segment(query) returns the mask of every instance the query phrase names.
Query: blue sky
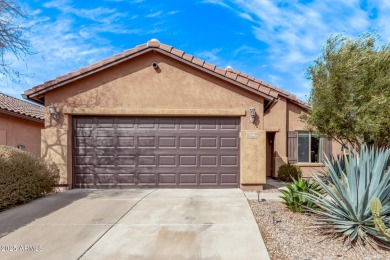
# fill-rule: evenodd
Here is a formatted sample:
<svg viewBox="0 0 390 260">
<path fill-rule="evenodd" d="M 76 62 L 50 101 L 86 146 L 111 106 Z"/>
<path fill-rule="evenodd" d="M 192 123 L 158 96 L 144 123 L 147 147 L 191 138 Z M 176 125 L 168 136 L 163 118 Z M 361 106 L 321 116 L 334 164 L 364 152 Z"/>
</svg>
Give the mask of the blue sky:
<svg viewBox="0 0 390 260">
<path fill-rule="evenodd" d="M 34 54 L 18 61 L 9 56 L 13 66 L 26 76 L 23 83 L 18 85 L 4 79 L 0 88 L 1 92 L 17 97 L 25 90 L 46 81 L 143 43 L 154 38 L 223 68 L 229 66 L 293 93 L 303 100 L 310 92 L 310 81 L 305 78 L 306 69 L 318 57 L 327 38 L 332 34 L 342 33 L 354 37 L 369 30 L 373 30 L 382 36 L 381 43 L 390 42 L 390 0 L 359 1 L 345 0 L 341 1 L 333 0 L 284 1 L 258 0 L 166 0 L 162 1 L 142 0 L 98 0 L 90 1 L 54 0 L 50 1 L 30 0 L 21 2 L 32 17 L 29 22 L 32 29 L 30 37 Z"/>
</svg>

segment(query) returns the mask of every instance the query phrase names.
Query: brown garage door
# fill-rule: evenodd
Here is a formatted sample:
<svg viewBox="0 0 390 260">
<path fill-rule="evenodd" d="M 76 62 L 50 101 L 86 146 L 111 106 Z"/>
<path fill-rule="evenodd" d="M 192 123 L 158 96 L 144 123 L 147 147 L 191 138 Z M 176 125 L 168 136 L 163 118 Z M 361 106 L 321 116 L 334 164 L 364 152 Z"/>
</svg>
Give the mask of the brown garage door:
<svg viewBox="0 0 390 260">
<path fill-rule="evenodd" d="M 187 118 L 117 117 L 75 117 L 73 123 L 73 144 L 74 188 L 118 188 L 141 187 L 227 187 L 238 187 L 239 181 L 239 118 Z"/>
</svg>

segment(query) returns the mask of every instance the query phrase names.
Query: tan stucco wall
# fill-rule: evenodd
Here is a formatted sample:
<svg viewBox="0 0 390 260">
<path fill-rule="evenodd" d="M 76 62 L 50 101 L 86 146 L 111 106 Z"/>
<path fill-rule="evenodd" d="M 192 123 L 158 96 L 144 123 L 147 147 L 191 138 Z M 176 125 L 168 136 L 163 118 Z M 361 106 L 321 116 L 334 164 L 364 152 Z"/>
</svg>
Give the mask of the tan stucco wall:
<svg viewBox="0 0 390 260">
<path fill-rule="evenodd" d="M 16 147 L 19 145 L 24 145 L 27 151 L 38 157 L 40 156 L 41 140 L 40 142 L 41 130 L 44 126 L 43 123 L 40 123 L 8 115 L 0 114 L 0 144 Z"/>
<path fill-rule="evenodd" d="M 118 115 L 138 115 L 139 111 L 146 110 L 158 111 L 156 115 L 163 115 L 165 111 L 174 111 L 175 115 L 180 115 L 180 110 L 183 110 L 183 115 L 188 116 L 188 111 L 193 110 L 198 112 L 194 113 L 199 117 L 204 111 L 204 116 L 223 116 L 223 110 L 227 111 L 238 110 L 247 112 L 241 119 L 242 137 L 244 131 L 258 131 L 258 138 L 247 141 L 241 138 L 241 148 L 247 150 L 241 154 L 240 164 L 241 168 L 241 184 L 258 184 L 265 183 L 265 134 L 263 130 L 263 98 L 220 79 L 182 63 L 176 61 L 169 57 L 156 53 L 148 53 L 136 58 L 46 93 L 45 98 L 46 107 L 53 103 L 59 112 L 60 118 L 58 123 L 50 119 L 46 110 L 46 130 L 42 132 L 42 155 L 49 158 L 63 166 L 61 172 L 62 179 L 70 184 L 72 171 L 71 152 L 71 127 L 72 111 L 77 111 L 78 115 L 98 108 L 103 114 Z M 256 108 L 258 117 L 254 124 L 250 123 L 248 118 L 248 111 L 251 106 Z M 152 62 L 157 62 L 160 68 L 159 73 L 151 67 Z M 232 116 L 228 111 L 225 116 Z"/>
</svg>

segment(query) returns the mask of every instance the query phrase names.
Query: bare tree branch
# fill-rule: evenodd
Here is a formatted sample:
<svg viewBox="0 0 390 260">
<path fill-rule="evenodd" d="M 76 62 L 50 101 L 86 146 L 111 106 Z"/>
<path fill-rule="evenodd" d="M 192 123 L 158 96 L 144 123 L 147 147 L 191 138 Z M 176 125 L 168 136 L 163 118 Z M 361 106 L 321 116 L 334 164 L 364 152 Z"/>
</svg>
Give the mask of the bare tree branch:
<svg viewBox="0 0 390 260">
<path fill-rule="evenodd" d="M 16 0 L 0 0 L 0 74 L 10 79 L 14 82 L 19 82 L 21 79 L 21 73 L 13 68 L 11 60 L 7 60 L 7 54 L 11 54 L 18 59 L 24 58 L 27 55 L 31 54 L 30 50 L 31 46 L 29 39 L 26 37 L 29 30 L 30 29 L 26 26 L 28 17 L 26 13 Z"/>
</svg>

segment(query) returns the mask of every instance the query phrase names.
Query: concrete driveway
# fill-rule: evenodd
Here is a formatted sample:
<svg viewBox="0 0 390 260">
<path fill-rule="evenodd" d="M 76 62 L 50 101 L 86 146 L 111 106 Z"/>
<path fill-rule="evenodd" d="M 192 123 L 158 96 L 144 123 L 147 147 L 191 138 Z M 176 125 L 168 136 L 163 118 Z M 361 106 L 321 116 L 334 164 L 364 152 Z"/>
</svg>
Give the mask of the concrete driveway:
<svg viewBox="0 0 390 260">
<path fill-rule="evenodd" d="M 195 189 L 141 189 L 139 190 L 72 190 L 42 198 L 25 205 L 0 213 L 0 259 L 270 259 L 245 196 L 240 189 L 203 190 Z"/>
</svg>

